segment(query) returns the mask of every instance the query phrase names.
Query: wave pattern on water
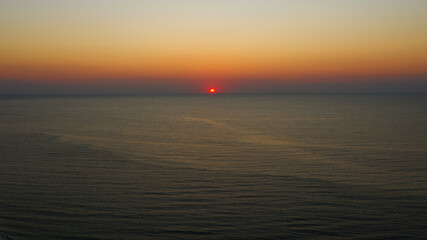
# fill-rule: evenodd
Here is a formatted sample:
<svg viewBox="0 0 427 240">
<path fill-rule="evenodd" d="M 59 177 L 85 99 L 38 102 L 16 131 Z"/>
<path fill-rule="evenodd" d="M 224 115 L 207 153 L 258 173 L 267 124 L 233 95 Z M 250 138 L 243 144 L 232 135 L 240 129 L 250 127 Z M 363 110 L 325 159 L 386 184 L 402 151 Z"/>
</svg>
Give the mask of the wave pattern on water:
<svg viewBox="0 0 427 240">
<path fill-rule="evenodd" d="M 427 112 L 421 103 L 425 96 L 299 96 L 179 97 L 77 98 L 0 100 L 0 188 L 0 228 L 15 239 L 86 239 L 275 239 L 421 239 L 427 235 L 427 165 L 426 160 Z"/>
</svg>

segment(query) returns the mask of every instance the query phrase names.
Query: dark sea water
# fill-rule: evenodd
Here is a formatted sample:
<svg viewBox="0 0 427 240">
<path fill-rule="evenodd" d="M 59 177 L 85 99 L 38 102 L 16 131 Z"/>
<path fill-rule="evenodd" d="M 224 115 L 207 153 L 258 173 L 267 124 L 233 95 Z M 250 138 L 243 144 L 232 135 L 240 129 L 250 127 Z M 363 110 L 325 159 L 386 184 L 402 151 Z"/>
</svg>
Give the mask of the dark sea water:
<svg viewBox="0 0 427 240">
<path fill-rule="evenodd" d="M 16 240 L 38 239 L 42 240 L 197 239 L 427 239 L 427 95 L 304 95 L 214 96 L 75 97 L 0 98 L 0 229 Z"/>
</svg>

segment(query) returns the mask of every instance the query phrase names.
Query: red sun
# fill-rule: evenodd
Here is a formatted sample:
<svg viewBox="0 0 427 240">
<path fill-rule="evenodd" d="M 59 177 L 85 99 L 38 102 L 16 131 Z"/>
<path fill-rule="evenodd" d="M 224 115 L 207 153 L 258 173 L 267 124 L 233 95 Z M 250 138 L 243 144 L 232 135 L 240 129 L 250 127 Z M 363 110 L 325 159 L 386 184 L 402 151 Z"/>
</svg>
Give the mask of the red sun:
<svg viewBox="0 0 427 240">
<path fill-rule="evenodd" d="M 213 88 L 212 88 L 208 91 L 212 94 L 215 93 L 215 89 Z"/>
</svg>

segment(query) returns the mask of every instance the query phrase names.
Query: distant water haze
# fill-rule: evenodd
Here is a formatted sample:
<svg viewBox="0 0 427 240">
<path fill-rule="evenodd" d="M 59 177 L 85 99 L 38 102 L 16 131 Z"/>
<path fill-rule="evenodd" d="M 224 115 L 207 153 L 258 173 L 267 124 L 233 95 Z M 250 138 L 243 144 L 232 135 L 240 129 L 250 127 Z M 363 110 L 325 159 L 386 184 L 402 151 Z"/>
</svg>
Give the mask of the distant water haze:
<svg viewBox="0 0 427 240">
<path fill-rule="evenodd" d="M 89 239 L 93 240 L 124 239 L 134 240 L 147 239 L 422 239 L 426 237 L 427 192 L 427 115 L 425 94 L 303 95 L 207 95 L 100 97 L 17 97 L 0 99 L 0 229 L 16 240 L 45 239 Z"/>
<path fill-rule="evenodd" d="M 158 80 L 154 81 L 141 79 L 137 80 L 98 80 L 85 83 L 71 83 L 55 82 L 47 83 L 30 81 L 4 80 L 0 80 L 0 96 L 21 95 L 104 95 L 112 94 L 117 95 L 130 95 L 134 94 L 142 95 L 165 94 L 208 94 L 211 88 L 215 88 L 217 94 L 278 94 L 301 93 L 352 93 L 356 94 L 363 93 L 427 93 L 427 78 L 423 76 L 397 77 L 392 78 L 375 76 L 365 78 L 331 78 L 320 81 L 312 81 L 308 79 L 301 79 L 297 81 L 289 81 L 265 79 L 252 79 L 234 81 L 230 80 L 225 81 L 216 79 L 205 83 L 195 80 L 175 80 L 177 83 L 168 83 L 167 80 Z"/>
</svg>

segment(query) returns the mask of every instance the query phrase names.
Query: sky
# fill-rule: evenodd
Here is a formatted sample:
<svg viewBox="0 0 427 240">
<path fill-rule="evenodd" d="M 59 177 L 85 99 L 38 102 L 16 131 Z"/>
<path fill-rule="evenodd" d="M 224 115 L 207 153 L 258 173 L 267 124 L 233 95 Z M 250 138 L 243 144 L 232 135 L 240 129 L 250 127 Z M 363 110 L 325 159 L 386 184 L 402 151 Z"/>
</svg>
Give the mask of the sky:
<svg viewBox="0 0 427 240">
<path fill-rule="evenodd" d="M 0 94 L 125 93 L 203 93 L 213 86 L 219 93 L 318 92 L 427 92 L 427 1 L 423 0 L 179 0 L 78 0 L 68 1 L 46 0 L 0 0 Z"/>
</svg>

